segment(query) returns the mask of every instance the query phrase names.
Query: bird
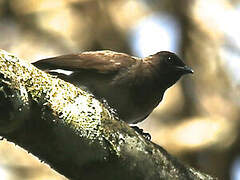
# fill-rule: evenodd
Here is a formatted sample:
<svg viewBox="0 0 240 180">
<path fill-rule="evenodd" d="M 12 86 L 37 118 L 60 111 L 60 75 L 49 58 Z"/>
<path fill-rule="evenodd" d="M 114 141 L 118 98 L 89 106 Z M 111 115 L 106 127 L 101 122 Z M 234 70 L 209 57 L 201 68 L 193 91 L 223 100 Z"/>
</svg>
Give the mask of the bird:
<svg viewBox="0 0 240 180">
<path fill-rule="evenodd" d="M 189 67 L 174 53 L 167 51 L 161 51 L 144 58 L 135 57 L 127 54 L 108 50 L 101 50 L 97 51 L 87 51 L 76 54 L 70 54 L 39 60 L 31 64 L 44 71 L 87 91 L 100 101 L 106 101 L 108 105 L 116 111 L 118 117 L 122 120 L 130 124 L 135 124 L 142 121 L 148 117 L 151 112 L 155 109 L 162 100 L 166 90 L 173 85 L 185 74 L 193 74 L 194 71 Z"/>
</svg>

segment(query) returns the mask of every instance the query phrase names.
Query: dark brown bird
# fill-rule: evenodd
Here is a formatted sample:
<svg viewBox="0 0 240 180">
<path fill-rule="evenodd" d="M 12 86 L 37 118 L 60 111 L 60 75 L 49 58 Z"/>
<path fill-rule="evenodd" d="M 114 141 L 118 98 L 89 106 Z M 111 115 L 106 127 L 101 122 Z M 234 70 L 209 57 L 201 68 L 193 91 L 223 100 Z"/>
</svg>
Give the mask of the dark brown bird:
<svg viewBox="0 0 240 180">
<path fill-rule="evenodd" d="M 166 90 L 180 79 L 183 74 L 193 73 L 193 70 L 185 65 L 179 57 L 173 53 L 165 51 L 162 51 L 145 58 L 139 58 L 131 56 L 127 54 L 115 52 L 107 50 L 102 51 L 95 51 L 85 52 L 78 54 L 65 55 L 41 60 L 33 63 L 36 67 L 49 73 L 56 75 L 60 78 L 88 91 L 94 95 L 98 100 L 106 100 L 110 107 L 114 108 L 117 112 L 118 116 L 124 121 L 128 123 L 136 123 L 145 119 L 161 101 Z"/>
</svg>

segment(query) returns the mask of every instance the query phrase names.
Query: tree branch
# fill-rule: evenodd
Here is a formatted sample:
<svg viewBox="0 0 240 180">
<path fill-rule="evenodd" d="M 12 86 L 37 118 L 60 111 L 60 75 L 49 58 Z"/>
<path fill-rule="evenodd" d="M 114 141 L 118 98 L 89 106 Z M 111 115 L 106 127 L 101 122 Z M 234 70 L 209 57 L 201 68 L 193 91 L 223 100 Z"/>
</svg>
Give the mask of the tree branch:
<svg viewBox="0 0 240 180">
<path fill-rule="evenodd" d="M 61 174 L 71 179 L 116 179 L 144 179 L 148 180 L 167 179 L 215 179 L 183 165 L 174 158 L 169 155 L 166 151 L 159 146 L 143 138 L 124 122 L 115 119 L 108 109 L 91 95 L 68 83 L 47 74 L 39 70 L 30 64 L 18 59 L 16 56 L 0 50 L 0 135 L 22 147 L 33 154 L 56 170 Z"/>
</svg>

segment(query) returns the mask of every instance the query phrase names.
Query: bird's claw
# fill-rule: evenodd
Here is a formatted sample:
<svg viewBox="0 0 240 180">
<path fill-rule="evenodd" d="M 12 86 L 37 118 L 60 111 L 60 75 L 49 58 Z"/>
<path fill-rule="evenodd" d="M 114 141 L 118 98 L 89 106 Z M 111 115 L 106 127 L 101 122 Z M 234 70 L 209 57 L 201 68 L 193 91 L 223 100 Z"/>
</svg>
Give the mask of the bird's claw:
<svg viewBox="0 0 240 180">
<path fill-rule="evenodd" d="M 142 130 L 144 129 L 142 129 L 137 126 L 131 126 L 136 132 L 143 136 L 146 140 L 150 141 L 151 139 L 151 135 L 148 133 L 146 133 Z"/>
</svg>

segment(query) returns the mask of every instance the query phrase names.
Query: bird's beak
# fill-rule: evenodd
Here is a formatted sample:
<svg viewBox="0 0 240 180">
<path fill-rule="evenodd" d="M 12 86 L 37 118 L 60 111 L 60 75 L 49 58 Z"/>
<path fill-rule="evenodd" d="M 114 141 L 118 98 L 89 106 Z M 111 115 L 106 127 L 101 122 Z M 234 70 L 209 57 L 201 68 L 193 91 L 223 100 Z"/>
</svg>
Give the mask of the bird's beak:
<svg viewBox="0 0 240 180">
<path fill-rule="evenodd" d="M 176 68 L 184 74 L 190 74 L 188 73 L 193 74 L 194 72 L 190 67 L 186 66 L 177 66 Z"/>
</svg>

